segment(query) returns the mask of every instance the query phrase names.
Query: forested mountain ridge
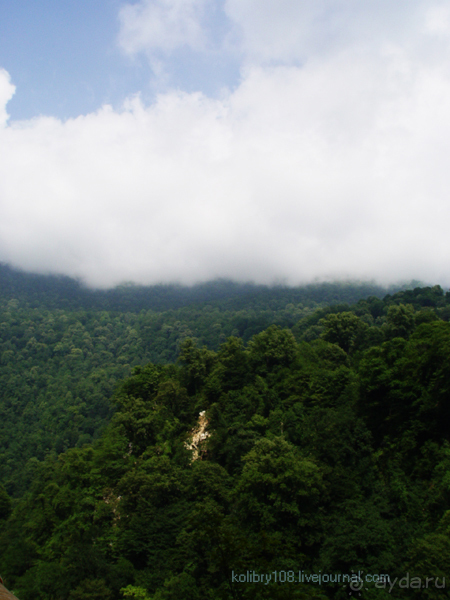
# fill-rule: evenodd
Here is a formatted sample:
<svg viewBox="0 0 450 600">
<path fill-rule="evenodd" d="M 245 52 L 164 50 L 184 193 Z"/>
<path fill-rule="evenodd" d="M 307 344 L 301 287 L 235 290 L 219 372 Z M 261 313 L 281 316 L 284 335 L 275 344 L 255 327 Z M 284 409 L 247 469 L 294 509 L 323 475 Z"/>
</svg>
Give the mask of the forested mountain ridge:
<svg viewBox="0 0 450 600">
<path fill-rule="evenodd" d="M 29 492 L 12 504 L 6 492 L 0 493 L 0 568 L 6 582 L 22 600 L 148 598 L 154 600 L 211 598 L 348 598 L 349 587 L 300 583 L 266 586 L 232 581 L 231 573 L 287 571 L 389 573 L 392 579 L 410 573 L 417 577 L 446 577 L 450 568 L 450 457 L 449 434 L 450 348 L 449 296 L 438 286 L 361 300 L 352 306 L 340 305 L 307 311 L 289 328 L 273 325 L 248 340 L 230 336 L 214 351 L 188 338 L 179 339 L 179 363 L 131 366 L 132 373 L 115 391 L 111 422 L 98 440 L 60 454 L 48 452 L 44 460 L 34 462 Z M 394 592 L 372 586 L 362 591 L 365 598 L 446 598 L 446 590 L 433 585 L 426 589 L 395 588 Z M 203 410 L 209 434 L 199 446 L 197 461 L 189 448 Z"/>
<path fill-rule="evenodd" d="M 277 310 L 285 307 L 288 303 L 327 304 L 341 302 L 354 303 L 369 296 L 383 297 L 389 291 L 398 291 L 403 286 L 392 286 L 388 289 L 377 284 L 352 282 L 348 283 L 318 283 L 295 287 L 258 285 L 250 283 L 238 283 L 222 279 L 190 286 L 164 284 L 149 286 L 126 284 L 105 290 L 86 288 L 78 280 L 65 276 L 33 274 L 14 269 L 0 262 L 0 301 L 19 300 L 21 305 L 33 308 L 79 310 L 99 310 L 123 312 L 138 312 L 142 310 L 166 311 L 192 305 L 202 305 L 212 303 L 222 309 L 239 310 L 248 308 Z M 414 287 L 413 283 L 403 287 Z"/>
<path fill-rule="evenodd" d="M 40 461 L 50 452 L 59 453 L 73 446 L 80 446 L 96 438 L 111 416 L 110 398 L 118 381 L 129 375 L 132 367 L 146 362 L 167 363 L 176 361 L 183 340 L 189 337 L 197 339 L 199 344 L 215 350 L 232 334 L 246 341 L 273 323 L 290 328 L 313 313 L 316 308 L 338 302 L 353 302 L 370 294 L 384 295 L 385 289 L 367 284 L 320 284 L 296 288 L 243 285 L 222 281 L 186 288 L 178 286 L 125 286 L 108 291 L 88 290 L 70 278 L 26 274 L 0 264 L 0 481 L 12 496 L 22 495 L 30 481 L 36 461 Z"/>
</svg>

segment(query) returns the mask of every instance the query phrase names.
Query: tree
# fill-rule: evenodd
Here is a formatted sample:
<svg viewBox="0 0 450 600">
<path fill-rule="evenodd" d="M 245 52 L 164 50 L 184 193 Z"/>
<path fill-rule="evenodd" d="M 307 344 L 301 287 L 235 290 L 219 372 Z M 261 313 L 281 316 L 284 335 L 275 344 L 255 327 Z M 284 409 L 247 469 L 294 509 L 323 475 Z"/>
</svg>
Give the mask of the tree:
<svg viewBox="0 0 450 600">
<path fill-rule="evenodd" d="M 104 580 L 100 579 L 86 579 L 70 592 L 69 596 L 69 600 L 110 600 L 112 595 L 111 591 L 106 585 Z"/>
<path fill-rule="evenodd" d="M 242 520 L 254 527 L 270 530 L 277 529 L 287 530 L 294 527 L 301 536 L 302 528 L 311 526 L 312 512 L 323 488 L 321 470 L 315 462 L 309 458 L 302 457 L 295 447 L 282 437 L 272 439 L 264 438 L 256 442 L 252 450 L 243 458 L 244 468 L 234 491 L 239 507 L 239 512 Z"/>
<path fill-rule="evenodd" d="M 351 312 L 344 312 L 336 314 L 332 313 L 318 322 L 323 326 L 324 330 L 321 337 L 325 340 L 338 345 L 347 353 L 351 352 L 362 340 L 364 333 L 368 326 L 364 321 Z"/>
<path fill-rule="evenodd" d="M 249 359 L 252 366 L 257 372 L 263 374 L 269 372 L 277 367 L 287 367 L 292 364 L 297 354 L 297 347 L 295 339 L 291 331 L 272 325 L 268 329 L 257 335 L 248 344 Z"/>
<path fill-rule="evenodd" d="M 393 305 L 389 306 L 386 319 L 386 330 L 388 337 L 392 338 L 397 337 L 402 337 L 407 339 L 414 329 L 415 325 L 415 315 L 413 305 L 398 304 L 400 305 Z"/>
<path fill-rule="evenodd" d="M 0 486 L 0 522 L 7 519 L 11 513 L 12 509 L 12 503 L 11 499 L 3 487 Z"/>
</svg>

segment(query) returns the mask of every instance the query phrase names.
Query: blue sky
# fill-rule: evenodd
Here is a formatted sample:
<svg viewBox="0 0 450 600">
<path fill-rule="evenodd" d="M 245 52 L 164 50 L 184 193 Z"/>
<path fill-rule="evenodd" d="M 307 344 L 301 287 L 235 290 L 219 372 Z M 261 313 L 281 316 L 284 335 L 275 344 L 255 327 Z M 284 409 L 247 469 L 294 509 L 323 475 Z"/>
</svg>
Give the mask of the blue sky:
<svg viewBox="0 0 450 600">
<path fill-rule="evenodd" d="M 13 83 L 20 89 L 7 106 L 12 120 L 28 119 L 40 115 L 50 115 L 63 119 L 93 112 L 105 103 L 119 108 L 128 96 L 139 93 L 146 102 L 151 102 L 157 93 L 174 86 L 189 92 L 201 90 L 210 95 L 218 95 L 224 87 L 233 87 L 239 82 L 239 61 L 227 52 L 220 51 L 217 45 L 229 29 L 229 24 L 224 14 L 220 14 L 220 2 L 212 5 L 204 16 L 204 21 L 214 42 L 208 45 L 208 52 L 198 52 L 184 45 L 168 53 L 155 48 L 155 56 L 164 62 L 164 76 L 156 76 L 147 58 L 137 53 L 127 53 L 121 48 L 119 36 L 121 29 L 120 11 L 127 5 L 117 0 L 80 0 L 76 2 L 56 0 L 23 0 L 16 2 L 0 2 L 0 65 L 10 73 Z"/>
<path fill-rule="evenodd" d="M 374 279 L 386 283 L 415 279 L 449 285 L 450 153 L 450 0 L 235 0 L 39 1 L 0 2 L 0 261 L 34 272 L 62 273 L 79 278 L 91 286 L 108 287 L 127 280 L 142 283 L 178 282 L 191 283 L 223 276 L 242 281 L 298 283 L 343 278 Z"/>
<path fill-rule="evenodd" d="M 73 117 L 94 110 L 104 102 L 108 102 L 139 88 L 139 81 L 132 69 L 126 66 L 116 43 L 119 26 L 117 15 L 118 6 L 116 2 L 105 1 L 91 2 L 84 0 L 69 2 L 55 0 L 4 2 L 0 3 L 0 58 L 2 65 L 11 75 L 13 81 L 21 90 L 10 102 L 9 109 L 12 119 L 27 119 L 44 113 L 62 118 Z"/>
</svg>

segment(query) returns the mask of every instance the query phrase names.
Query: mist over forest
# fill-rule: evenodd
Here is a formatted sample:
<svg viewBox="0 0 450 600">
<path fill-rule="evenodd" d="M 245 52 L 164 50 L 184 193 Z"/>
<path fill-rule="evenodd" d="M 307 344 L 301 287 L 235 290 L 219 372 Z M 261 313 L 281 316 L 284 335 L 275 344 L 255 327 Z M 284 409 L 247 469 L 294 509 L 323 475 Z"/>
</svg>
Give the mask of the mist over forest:
<svg viewBox="0 0 450 600">
<path fill-rule="evenodd" d="M 63 274 L 83 280 L 87 285 L 107 289 L 129 280 L 145 286 L 177 281 L 190 285 L 219 278 L 270 285 L 277 281 L 294 286 L 318 280 L 376 280 L 384 285 L 415 279 L 450 286 L 448 271 L 448 174 L 450 73 L 450 9 L 446 0 L 410 0 L 384 1 L 326 0 L 174 0 L 98 1 L 95 6 L 58 4 L 57 0 L 26 0 L 26 5 L 10 6 L 0 20 L 0 260 L 31 272 Z"/>
<path fill-rule="evenodd" d="M 450 583 L 450 198 L 450 0 L 98 0 L 91 2 L 24 0 L 0 3 L 0 598 L 33 600 L 341 600 L 346 598 L 446 600 Z"/>
</svg>

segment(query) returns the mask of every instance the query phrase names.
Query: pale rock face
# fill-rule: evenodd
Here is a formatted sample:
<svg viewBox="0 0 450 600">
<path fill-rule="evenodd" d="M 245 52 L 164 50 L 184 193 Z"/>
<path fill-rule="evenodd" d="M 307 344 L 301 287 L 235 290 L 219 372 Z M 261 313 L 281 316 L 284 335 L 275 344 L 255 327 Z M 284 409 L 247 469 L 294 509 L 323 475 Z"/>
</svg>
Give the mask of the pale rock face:
<svg viewBox="0 0 450 600">
<path fill-rule="evenodd" d="M 200 447 L 202 442 L 210 436 L 210 433 L 206 431 L 206 429 L 208 422 L 205 415 L 205 411 L 201 411 L 199 414 L 198 425 L 191 431 L 190 442 L 189 441 L 185 443 L 185 447 L 189 450 L 193 451 L 192 457 L 192 461 L 197 460 L 199 457 Z"/>
<path fill-rule="evenodd" d="M 0 600 L 18 600 L 16 596 L 15 596 L 10 592 L 2 585 L 2 580 L 0 576 Z"/>
</svg>

